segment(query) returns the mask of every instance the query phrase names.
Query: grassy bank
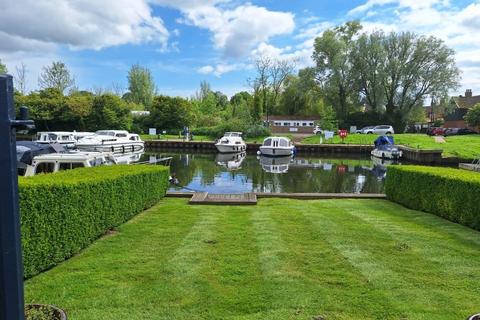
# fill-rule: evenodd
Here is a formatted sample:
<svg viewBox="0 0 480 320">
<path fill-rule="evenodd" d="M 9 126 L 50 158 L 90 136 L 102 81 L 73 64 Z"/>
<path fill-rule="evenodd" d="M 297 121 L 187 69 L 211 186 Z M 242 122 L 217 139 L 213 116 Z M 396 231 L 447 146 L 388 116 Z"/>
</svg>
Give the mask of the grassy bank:
<svg viewBox="0 0 480 320">
<path fill-rule="evenodd" d="M 26 302 L 52 303 L 66 309 L 71 319 L 350 319 L 462 319 L 480 309 L 479 267 L 480 233 L 449 222 L 433 215 L 407 209 L 384 200 L 333 200 L 311 201 L 264 199 L 255 207 L 234 207 L 188 206 L 185 199 L 167 199 L 118 228 L 118 232 L 99 240 L 77 256 L 51 270 L 33 278 L 26 283 Z"/>
<path fill-rule="evenodd" d="M 425 134 L 394 134 L 395 143 L 418 149 L 443 149 L 443 157 L 457 157 L 469 159 L 479 158 L 480 154 L 480 135 L 469 135 L 445 137 L 445 143 L 440 143 L 436 142 L 434 137 L 429 136 Z M 345 139 L 345 143 L 350 144 L 373 144 L 374 140 L 379 136 L 370 134 L 351 134 Z M 320 136 L 311 136 L 302 140 L 302 143 L 308 144 L 319 144 Z M 334 138 L 322 143 L 342 143 L 342 140 L 336 135 Z"/>
</svg>

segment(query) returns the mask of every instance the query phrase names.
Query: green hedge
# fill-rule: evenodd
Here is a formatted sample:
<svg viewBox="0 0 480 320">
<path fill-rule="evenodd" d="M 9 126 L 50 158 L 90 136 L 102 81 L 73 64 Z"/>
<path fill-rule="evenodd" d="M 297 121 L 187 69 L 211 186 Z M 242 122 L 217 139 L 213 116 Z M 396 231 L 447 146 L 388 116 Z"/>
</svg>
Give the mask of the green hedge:
<svg viewBox="0 0 480 320">
<path fill-rule="evenodd" d="M 387 197 L 391 200 L 399 203 L 407 207 L 432 213 L 453 221 L 480 231 L 480 174 L 476 172 L 467 171 L 451 168 L 416 166 L 389 166 L 387 170 L 387 175 L 385 187 Z"/>
<path fill-rule="evenodd" d="M 58 173 L 41 175 L 25 178 L 19 178 L 19 191 L 24 270 L 24 274 L 26 278 L 30 277 L 55 265 L 83 249 L 108 230 L 125 222 L 141 211 L 153 205 L 165 195 L 168 184 L 168 168 L 163 166 L 141 165 L 116 165 L 70 170 Z"/>
</svg>

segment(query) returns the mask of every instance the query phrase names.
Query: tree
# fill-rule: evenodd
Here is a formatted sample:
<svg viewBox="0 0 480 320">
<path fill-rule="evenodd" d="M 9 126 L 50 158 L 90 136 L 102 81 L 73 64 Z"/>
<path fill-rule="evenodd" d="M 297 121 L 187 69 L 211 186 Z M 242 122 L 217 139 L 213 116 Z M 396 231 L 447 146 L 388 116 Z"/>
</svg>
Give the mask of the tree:
<svg viewBox="0 0 480 320">
<path fill-rule="evenodd" d="M 58 61 L 59 62 L 53 62 L 51 66 L 47 66 L 43 67 L 43 71 L 40 75 L 38 81 L 40 89 L 54 88 L 58 90 L 64 95 L 66 89 L 73 87 L 75 83 L 74 79 L 71 75 L 66 65 L 62 62 Z"/>
<path fill-rule="evenodd" d="M 343 25 L 325 31 L 322 36 L 315 38 L 313 58 L 316 64 L 317 77 L 320 82 L 329 101 L 335 108 L 339 119 L 345 120 L 351 107 L 358 98 L 358 91 L 356 87 L 357 79 L 353 66 L 352 55 L 352 51 L 354 47 L 355 36 L 357 36 L 362 27 L 358 21 L 350 21 Z"/>
<path fill-rule="evenodd" d="M 255 62 L 255 66 L 257 73 L 257 77 L 254 81 L 253 86 L 257 88 L 254 89 L 255 95 L 262 93 L 262 99 L 261 101 L 262 105 L 260 114 L 256 114 L 255 117 L 260 116 L 263 111 L 266 115 L 267 121 L 268 121 L 269 112 L 267 102 L 267 97 L 269 84 L 270 70 L 272 63 L 272 59 L 266 56 L 258 58 Z M 254 112 L 258 113 L 258 109 Z"/>
<path fill-rule="evenodd" d="M 117 129 L 130 130 L 132 123 L 132 118 L 130 110 L 126 102 L 116 95 L 110 94 L 103 94 L 99 96 L 94 96 L 92 103 L 92 109 L 86 120 L 86 124 L 89 129 L 93 131 L 113 128 Z"/>
<path fill-rule="evenodd" d="M 397 132 L 402 132 L 408 122 L 412 122 L 414 118 L 420 120 L 422 113 L 419 111 L 425 98 L 429 96 L 438 97 L 447 95 L 449 90 L 458 86 L 459 72 L 455 64 L 453 51 L 444 45 L 438 38 L 419 36 L 411 32 L 383 34 L 380 30 L 369 35 L 364 34 L 355 42 L 355 49 L 352 54 L 361 92 L 367 103 L 374 111 L 381 112 L 385 111 Z"/>
<path fill-rule="evenodd" d="M 152 127 L 163 130 L 174 129 L 180 129 L 191 124 L 193 119 L 192 106 L 189 101 L 181 97 L 157 96 L 153 102 L 148 123 Z"/>
<path fill-rule="evenodd" d="M 269 71 L 269 76 L 272 89 L 272 108 L 276 108 L 278 98 L 281 92 L 281 90 L 288 76 L 292 74 L 292 73 L 295 68 L 295 62 L 291 60 L 285 60 L 272 60 L 272 62 Z"/>
<path fill-rule="evenodd" d="M 131 68 L 128 73 L 128 87 L 129 93 L 127 96 L 129 101 L 139 104 L 143 105 L 147 110 L 151 107 L 154 97 L 156 93 L 156 88 L 154 80 L 150 70 L 135 63 Z"/>
<path fill-rule="evenodd" d="M 472 107 L 467 113 L 465 116 L 465 120 L 468 124 L 469 126 L 476 127 L 480 126 L 480 103 L 478 103 Z"/>
<path fill-rule="evenodd" d="M 1 58 L 0 61 L 0 74 L 4 74 L 8 72 L 6 65 L 2 63 Z"/>
<path fill-rule="evenodd" d="M 16 72 L 15 77 L 14 77 L 16 88 L 22 95 L 25 95 L 27 91 L 26 84 L 26 78 L 27 70 L 26 65 L 22 62 L 20 66 L 15 66 Z"/>
</svg>

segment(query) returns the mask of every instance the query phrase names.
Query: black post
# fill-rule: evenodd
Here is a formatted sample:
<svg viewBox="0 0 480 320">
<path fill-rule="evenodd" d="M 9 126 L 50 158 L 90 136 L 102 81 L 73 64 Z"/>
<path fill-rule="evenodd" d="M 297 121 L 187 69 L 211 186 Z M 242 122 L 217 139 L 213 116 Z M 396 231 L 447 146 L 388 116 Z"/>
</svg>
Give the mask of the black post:
<svg viewBox="0 0 480 320">
<path fill-rule="evenodd" d="M 0 209 L 0 320 L 24 320 L 24 314 L 23 266 L 22 262 L 20 228 L 20 221 L 18 199 L 18 190 L 16 152 L 16 141 L 15 126 L 22 121 L 15 121 L 15 110 L 13 100 L 13 87 L 12 76 L 3 74 L 0 78 L 0 195 L 1 202 Z"/>
</svg>

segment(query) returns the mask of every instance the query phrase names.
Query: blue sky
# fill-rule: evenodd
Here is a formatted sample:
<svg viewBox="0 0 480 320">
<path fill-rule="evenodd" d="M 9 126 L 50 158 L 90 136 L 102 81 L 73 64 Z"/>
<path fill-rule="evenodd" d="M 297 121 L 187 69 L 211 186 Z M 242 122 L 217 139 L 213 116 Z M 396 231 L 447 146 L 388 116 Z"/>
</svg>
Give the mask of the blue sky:
<svg viewBox="0 0 480 320">
<path fill-rule="evenodd" d="M 80 0 L 74 1 L 0 0 L 0 58 L 12 73 L 23 62 L 27 67 L 28 89 L 35 90 L 40 69 L 55 60 L 65 61 L 74 74 L 80 89 L 127 87 L 126 75 L 131 65 L 138 63 L 151 69 L 160 94 L 192 96 L 202 80 L 207 80 L 214 90 L 219 90 L 229 95 L 242 90 L 248 90 L 247 79 L 253 77 L 252 62 L 257 56 L 266 55 L 281 59 L 296 59 L 298 67 L 310 66 L 313 40 L 326 29 L 353 19 L 360 19 L 366 32 L 378 29 L 397 31 L 408 30 L 439 37 L 457 51 L 457 62 L 462 71 L 462 86 L 456 93 L 471 88 L 480 94 L 480 43 L 477 38 L 480 28 L 480 1 L 418 0 L 294 1 L 278 0 L 246 1 L 234 0 Z"/>
</svg>

